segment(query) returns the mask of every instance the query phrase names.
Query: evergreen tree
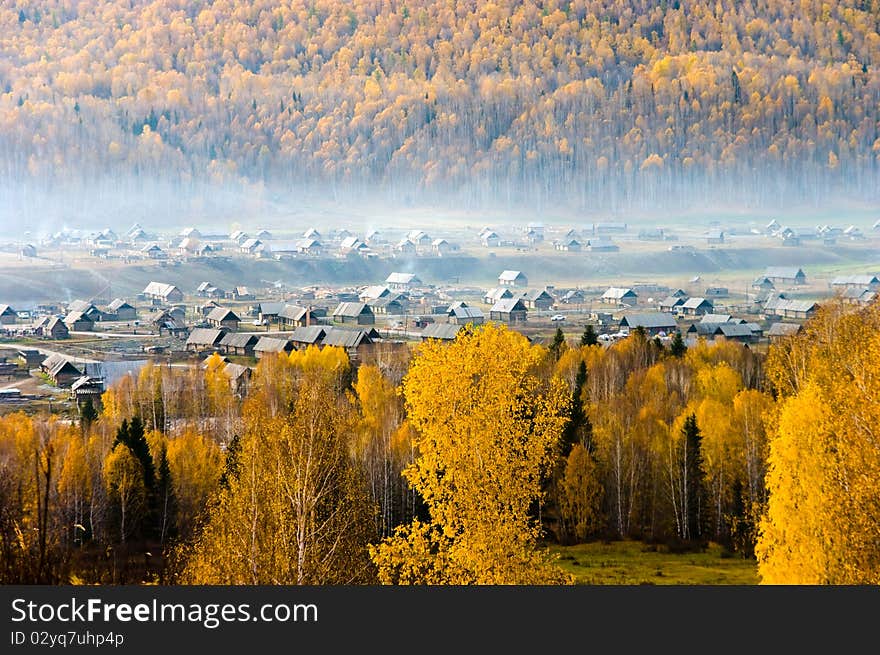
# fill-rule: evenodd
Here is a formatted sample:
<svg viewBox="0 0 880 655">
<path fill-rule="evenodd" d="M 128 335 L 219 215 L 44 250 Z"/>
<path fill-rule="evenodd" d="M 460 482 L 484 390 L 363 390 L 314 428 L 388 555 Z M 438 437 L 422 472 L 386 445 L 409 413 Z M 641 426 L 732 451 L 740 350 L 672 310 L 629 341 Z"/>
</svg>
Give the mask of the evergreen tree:
<svg viewBox="0 0 880 655">
<path fill-rule="evenodd" d="M 684 342 L 681 333 L 677 331 L 673 337 L 670 347 L 670 351 L 673 356 L 677 358 L 683 357 L 687 350 L 687 347 Z"/>
<path fill-rule="evenodd" d="M 591 454 L 593 449 L 592 438 L 592 425 L 586 411 L 583 392 L 587 382 L 587 370 L 585 362 L 581 361 L 579 365 L 575 380 L 575 385 L 570 406 L 570 419 L 563 434 L 561 458 L 565 459 L 576 444 L 581 443 Z"/>
<path fill-rule="evenodd" d="M 86 432 L 94 421 L 98 419 L 98 414 L 90 397 L 80 406 L 80 411 L 81 427 L 84 432 Z"/>
<path fill-rule="evenodd" d="M 580 344 L 582 346 L 592 346 L 598 344 L 598 336 L 592 324 L 587 324 L 581 337 Z"/>
<path fill-rule="evenodd" d="M 158 475 L 157 479 L 156 494 L 158 513 L 158 521 L 157 532 L 161 543 L 164 543 L 166 539 L 175 536 L 176 516 L 176 501 L 170 468 L 167 456 L 167 449 L 163 443 L 159 454 Z"/>
<path fill-rule="evenodd" d="M 221 489 L 229 489 L 230 483 L 238 477 L 241 448 L 241 442 L 239 434 L 234 434 L 226 448 L 225 455 L 225 464 L 224 469 L 219 481 Z"/>
<path fill-rule="evenodd" d="M 686 505 L 684 513 L 685 522 L 683 535 L 685 539 L 695 540 L 700 538 L 703 532 L 701 522 L 702 518 L 701 507 L 703 502 L 704 488 L 704 473 L 702 467 L 702 456 L 701 449 L 702 435 L 697 424 L 696 417 L 693 413 L 685 420 L 682 430 L 685 440 L 684 484 L 685 488 L 685 501 Z"/>
<path fill-rule="evenodd" d="M 552 344 L 549 348 L 550 351 L 553 355 L 555 361 L 558 361 L 566 345 L 565 337 L 560 327 L 557 327 Z"/>
</svg>

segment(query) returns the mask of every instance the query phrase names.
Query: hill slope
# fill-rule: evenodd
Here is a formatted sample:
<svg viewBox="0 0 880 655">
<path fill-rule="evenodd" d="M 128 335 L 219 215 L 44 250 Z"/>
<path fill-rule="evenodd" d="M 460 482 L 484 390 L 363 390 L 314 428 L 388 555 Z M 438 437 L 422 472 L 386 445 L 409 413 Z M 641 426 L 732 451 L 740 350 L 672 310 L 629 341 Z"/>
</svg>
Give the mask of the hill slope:
<svg viewBox="0 0 880 655">
<path fill-rule="evenodd" d="M 442 198 L 473 204 L 494 202 L 605 208 L 731 202 L 773 205 L 822 201 L 835 193 L 876 201 L 880 150 L 879 0 L 710 0 L 574 0 L 570 2 L 387 0 L 15 0 L 0 7 L 0 179 L 45 188 L 103 183 L 105 191 L 151 178 L 185 191 L 203 183 L 257 188 L 319 187 L 331 195 L 355 197 L 377 190 L 391 199 Z"/>
</svg>

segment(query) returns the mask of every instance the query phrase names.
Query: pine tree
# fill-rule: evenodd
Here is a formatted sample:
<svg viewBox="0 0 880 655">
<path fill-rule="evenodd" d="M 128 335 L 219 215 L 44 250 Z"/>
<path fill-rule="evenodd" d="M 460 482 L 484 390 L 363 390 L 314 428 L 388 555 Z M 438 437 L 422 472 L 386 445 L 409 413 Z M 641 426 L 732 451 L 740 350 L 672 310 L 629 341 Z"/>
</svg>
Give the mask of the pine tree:
<svg viewBox="0 0 880 655">
<path fill-rule="evenodd" d="M 226 448 L 225 455 L 225 463 L 223 472 L 220 478 L 219 484 L 222 489 L 228 489 L 232 481 L 238 477 L 241 448 L 241 440 L 239 435 L 235 433 Z"/>
<path fill-rule="evenodd" d="M 677 331 L 673 337 L 670 347 L 670 351 L 673 356 L 677 358 L 683 357 L 687 350 L 687 347 L 684 342 L 681 333 Z"/>
<path fill-rule="evenodd" d="M 685 501 L 686 505 L 684 513 L 685 522 L 683 535 L 685 539 L 694 540 L 699 539 L 702 534 L 701 521 L 702 517 L 701 508 L 704 492 L 704 473 L 702 467 L 702 458 L 701 447 L 702 435 L 697 424 L 696 415 L 692 413 L 686 419 L 682 429 L 685 440 L 685 456 L 684 469 Z"/>
<path fill-rule="evenodd" d="M 175 536 L 176 500 L 172 478 L 165 445 L 163 444 L 159 453 L 158 477 L 157 481 L 156 496 L 158 508 L 158 520 L 157 532 L 161 543 L 165 542 L 166 538 Z"/>
<path fill-rule="evenodd" d="M 557 327 L 552 344 L 549 349 L 553 356 L 554 361 L 558 361 L 566 345 L 565 337 L 560 327 Z"/>
<path fill-rule="evenodd" d="M 592 346 L 598 344 L 598 337 L 592 324 L 587 324 L 581 337 L 580 344 L 582 346 Z"/>
<path fill-rule="evenodd" d="M 592 425 L 588 415 L 585 410 L 583 391 L 586 385 L 588 376 L 585 362 L 581 360 L 575 379 L 575 383 L 570 406 L 570 420 L 563 433 L 562 450 L 561 455 L 563 459 L 567 457 L 574 446 L 579 443 L 592 453 L 593 448 L 592 439 Z"/>
<path fill-rule="evenodd" d="M 91 398 L 87 398 L 86 400 L 80 408 L 81 429 L 85 432 L 87 432 L 94 421 L 99 417 Z"/>
</svg>

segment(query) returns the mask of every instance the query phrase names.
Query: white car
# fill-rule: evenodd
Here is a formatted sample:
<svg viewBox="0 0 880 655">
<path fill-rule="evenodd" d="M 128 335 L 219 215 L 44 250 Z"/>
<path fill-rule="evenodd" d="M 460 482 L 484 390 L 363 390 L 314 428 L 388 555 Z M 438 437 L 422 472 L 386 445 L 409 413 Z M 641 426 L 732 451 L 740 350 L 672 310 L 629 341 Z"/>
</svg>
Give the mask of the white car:
<svg viewBox="0 0 880 655">
<path fill-rule="evenodd" d="M 555 322 L 558 321 L 563 321 L 565 320 L 565 316 L 560 314 L 556 314 L 551 317 L 550 320 Z"/>
</svg>

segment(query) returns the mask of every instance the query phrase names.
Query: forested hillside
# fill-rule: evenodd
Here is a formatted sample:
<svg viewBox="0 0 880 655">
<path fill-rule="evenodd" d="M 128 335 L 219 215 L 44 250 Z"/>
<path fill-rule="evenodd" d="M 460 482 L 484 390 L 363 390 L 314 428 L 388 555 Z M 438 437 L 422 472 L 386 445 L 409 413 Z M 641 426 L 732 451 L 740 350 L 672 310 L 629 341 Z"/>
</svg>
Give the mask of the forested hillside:
<svg viewBox="0 0 880 655">
<path fill-rule="evenodd" d="M 39 181 L 43 187 L 101 179 L 166 181 L 183 190 L 202 182 L 276 189 L 318 187 L 354 197 L 370 188 L 393 200 L 446 198 L 466 204 L 563 203 L 579 209 L 722 203 L 821 203 L 844 191 L 850 198 L 877 199 L 880 148 L 879 0 L 662 0 L 592 0 L 517 2 L 406 0 L 12 0 L 0 6 L 0 179 L 17 182 Z"/>
</svg>

